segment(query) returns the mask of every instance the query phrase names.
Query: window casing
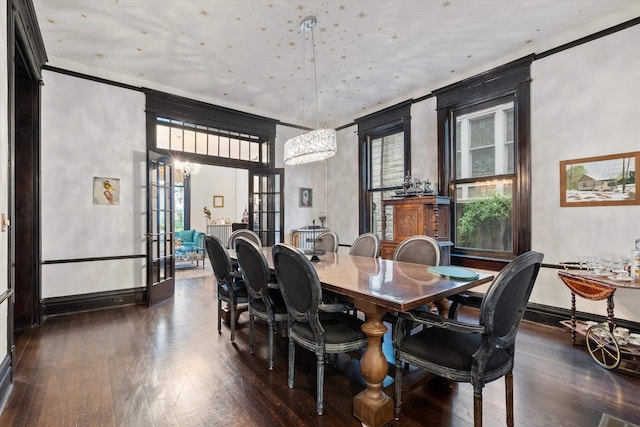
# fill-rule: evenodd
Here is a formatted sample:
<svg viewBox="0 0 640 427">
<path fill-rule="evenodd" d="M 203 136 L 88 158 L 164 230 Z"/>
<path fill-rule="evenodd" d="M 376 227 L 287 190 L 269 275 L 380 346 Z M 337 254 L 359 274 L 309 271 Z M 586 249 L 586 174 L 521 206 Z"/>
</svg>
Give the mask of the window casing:
<svg viewBox="0 0 640 427">
<path fill-rule="evenodd" d="M 452 262 L 461 265 L 499 269 L 505 262 L 530 249 L 531 240 L 530 165 L 530 133 L 529 66 L 532 58 L 528 57 L 434 92 L 438 99 L 439 193 L 451 197 Z"/>
<path fill-rule="evenodd" d="M 358 124 L 359 142 L 359 156 L 360 160 L 359 171 L 360 205 L 359 220 L 359 233 L 372 232 L 383 238 L 381 234 L 381 201 L 392 197 L 395 190 L 401 189 L 404 177 L 410 168 L 411 160 L 410 156 L 411 148 L 411 121 L 410 112 L 411 100 L 402 103 L 354 121 Z"/>
</svg>

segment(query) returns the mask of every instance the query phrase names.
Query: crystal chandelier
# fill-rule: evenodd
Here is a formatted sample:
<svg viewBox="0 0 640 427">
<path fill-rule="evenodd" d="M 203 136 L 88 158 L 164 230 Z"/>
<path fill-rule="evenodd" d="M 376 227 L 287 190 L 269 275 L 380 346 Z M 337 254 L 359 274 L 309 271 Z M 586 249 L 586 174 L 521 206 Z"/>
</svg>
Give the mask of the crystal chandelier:
<svg viewBox="0 0 640 427">
<path fill-rule="evenodd" d="M 175 168 L 178 170 L 182 170 L 186 177 L 187 176 L 194 175 L 198 173 L 200 171 L 201 165 L 197 163 L 186 162 L 180 161 L 175 161 Z"/>
<path fill-rule="evenodd" d="M 336 133 L 335 129 L 320 128 L 297 136 L 290 139 L 284 144 L 284 162 L 288 165 L 293 165 L 313 162 L 323 160 L 336 154 L 337 148 L 336 137 Z M 300 28 L 303 33 L 303 47 L 304 45 L 304 32 L 311 32 L 312 50 L 313 77 L 315 93 L 316 127 L 319 128 L 318 97 L 315 46 L 313 29 L 318 21 L 315 16 L 310 16 L 301 21 Z M 303 89 L 303 113 L 304 115 L 304 87 Z M 304 70 L 303 72 L 303 81 L 304 79 Z"/>
</svg>

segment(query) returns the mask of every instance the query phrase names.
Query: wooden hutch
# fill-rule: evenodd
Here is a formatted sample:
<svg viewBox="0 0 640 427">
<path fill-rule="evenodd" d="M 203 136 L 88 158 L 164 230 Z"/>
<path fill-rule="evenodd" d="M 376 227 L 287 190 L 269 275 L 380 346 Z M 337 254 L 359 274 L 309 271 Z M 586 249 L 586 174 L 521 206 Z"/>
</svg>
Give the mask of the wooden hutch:
<svg viewBox="0 0 640 427">
<path fill-rule="evenodd" d="M 450 198 L 442 196 L 415 196 L 411 197 L 403 197 L 386 200 L 382 200 L 382 236 L 380 257 L 387 259 L 392 259 L 395 250 L 399 243 L 410 236 L 422 234 L 435 238 L 439 242 L 441 250 L 441 265 L 450 265 L 450 248 L 453 244 L 450 240 Z"/>
</svg>

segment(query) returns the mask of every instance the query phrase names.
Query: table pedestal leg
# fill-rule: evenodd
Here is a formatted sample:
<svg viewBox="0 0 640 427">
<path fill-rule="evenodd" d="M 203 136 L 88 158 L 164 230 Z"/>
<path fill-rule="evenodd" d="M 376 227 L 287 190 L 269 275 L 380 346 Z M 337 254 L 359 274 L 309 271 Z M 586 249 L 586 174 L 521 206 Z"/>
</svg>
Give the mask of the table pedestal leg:
<svg viewBox="0 0 640 427">
<path fill-rule="evenodd" d="M 366 321 L 361 328 L 368 338 L 368 346 L 361 360 L 361 370 L 368 387 L 354 397 L 354 416 L 360 420 L 364 425 L 375 427 L 381 426 L 392 420 L 394 405 L 393 400 L 382 391 L 382 383 L 388 372 L 388 366 L 387 361 L 382 351 L 381 339 L 388 330 L 382 322 L 381 318 L 389 310 L 362 302 L 360 304 L 356 303 L 356 308 L 366 313 Z"/>
</svg>

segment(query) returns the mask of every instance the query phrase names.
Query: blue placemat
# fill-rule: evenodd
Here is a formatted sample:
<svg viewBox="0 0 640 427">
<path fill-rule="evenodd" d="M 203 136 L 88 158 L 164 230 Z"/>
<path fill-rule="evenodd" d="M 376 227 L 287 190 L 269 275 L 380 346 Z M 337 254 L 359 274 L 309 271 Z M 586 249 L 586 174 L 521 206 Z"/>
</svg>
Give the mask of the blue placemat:
<svg viewBox="0 0 640 427">
<path fill-rule="evenodd" d="M 427 270 L 431 273 L 439 275 L 443 277 L 458 279 L 467 279 L 471 280 L 479 278 L 479 274 L 475 272 L 466 268 L 459 267 L 453 266 L 432 266 Z"/>
</svg>

